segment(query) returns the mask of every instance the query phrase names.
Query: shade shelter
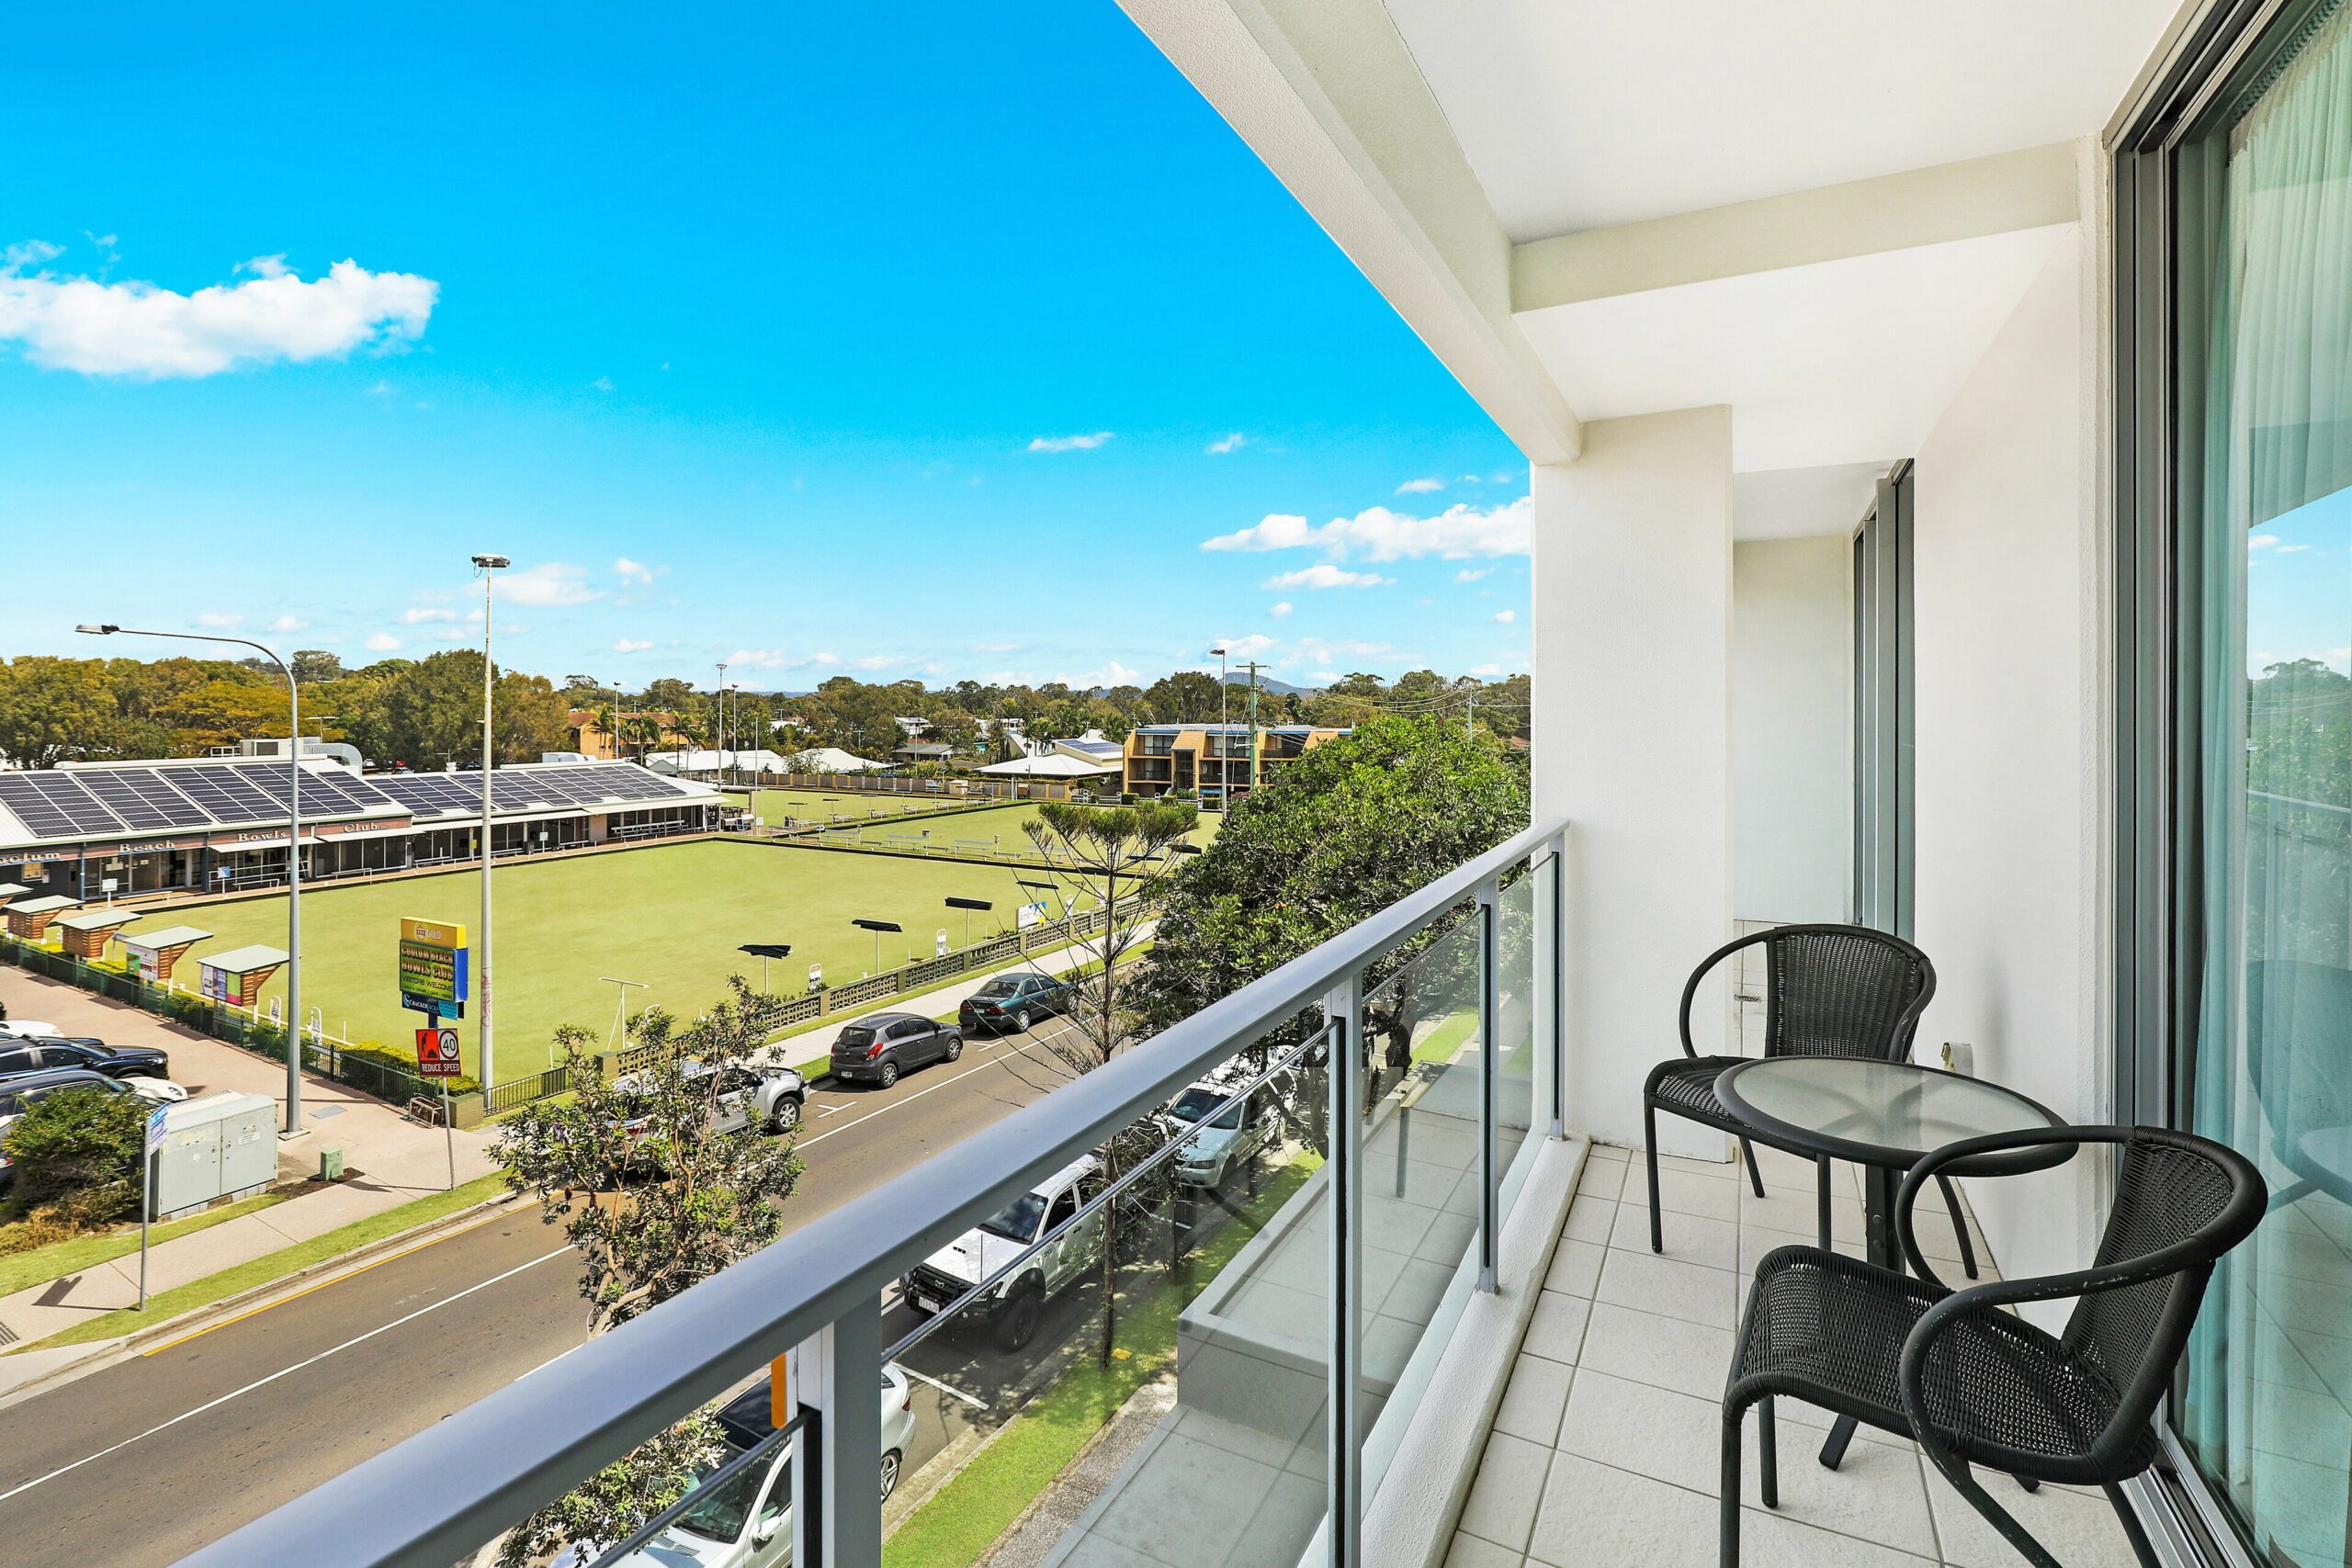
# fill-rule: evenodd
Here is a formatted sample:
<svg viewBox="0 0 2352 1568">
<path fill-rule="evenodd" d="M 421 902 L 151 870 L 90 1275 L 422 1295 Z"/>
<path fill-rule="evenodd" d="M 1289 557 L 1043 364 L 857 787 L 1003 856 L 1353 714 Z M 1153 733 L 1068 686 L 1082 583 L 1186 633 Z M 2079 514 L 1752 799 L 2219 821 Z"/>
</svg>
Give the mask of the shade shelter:
<svg viewBox="0 0 2352 1568">
<path fill-rule="evenodd" d="M 119 936 L 133 974 L 154 984 L 168 987 L 175 964 L 191 945 L 210 939 L 214 933 L 190 926 L 181 925 Z"/>
<path fill-rule="evenodd" d="M 257 943 L 209 956 L 199 962 L 199 993 L 208 998 L 232 1002 L 248 1009 L 254 1006 L 262 987 L 290 956 L 285 950 Z"/>
<path fill-rule="evenodd" d="M 56 917 L 53 923 L 61 933 L 64 951 L 74 957 L 87 961 L 96 961 L 105 956 L 107 948 L 119 929 L 141 918 L 138 911 L 101 908 Z"/>
<path fill-rule="evenodd" d="M 78 906 L 79 900 L 60 896 L 47 896 L 9 904 L 5 912 L 6 929 L 9 935 L 19 940 L 37 943 L 44 941 L 49 926 L 59 915 Z"/>
</svg>

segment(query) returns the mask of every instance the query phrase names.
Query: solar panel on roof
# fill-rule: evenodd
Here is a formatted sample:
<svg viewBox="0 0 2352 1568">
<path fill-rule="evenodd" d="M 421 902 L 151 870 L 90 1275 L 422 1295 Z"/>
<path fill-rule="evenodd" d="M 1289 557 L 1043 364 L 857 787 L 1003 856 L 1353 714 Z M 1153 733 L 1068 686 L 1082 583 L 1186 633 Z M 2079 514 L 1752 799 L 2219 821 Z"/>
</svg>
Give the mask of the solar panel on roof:
<svg viewBox="0 0 2352 1568">
<path fill-rule="evenodd" d="M 51 806 L 67 817 L 76 829 L 83 833 L 111 833 L 125 830 L 126 824 L 86 789 L 80 781 L 63 773 L 38 773 L 31 775 L 32 784 L 43 793 Z"/>
<path fill-rule="evenodd" d="M 156 769 L 122 770 L 120 775 L 153 807 L 171 816 L 175 826 L 197 826 L 209 820 L 202 809 L 177 789 Z"/>
<path fill-rule="evenodd" d="M 255 787 L 237 771 L 223 763 L 173 770 L 172 783 L 223 826 L 268 822 L 284 815 L 284 807 Z"/>
<path fill-rule="evenodd" d="M 36 839 L 70 838 L 74 832 L 71 819 L 55 808 L 27 777 L 19 774 L 0 774 L 0 807 L 5 807 Z"/>
<path fill-rule="evenodd" d="M 178 825 L 174 813 L 152 804 L 141 794 L 130 774 L 109 771 L 95 771 L 82 775 L 81 784 L 127 825 L 134 829 L 168 828 Z M 194 809 L 183 804 L 181 817 Z"/>
</svg>

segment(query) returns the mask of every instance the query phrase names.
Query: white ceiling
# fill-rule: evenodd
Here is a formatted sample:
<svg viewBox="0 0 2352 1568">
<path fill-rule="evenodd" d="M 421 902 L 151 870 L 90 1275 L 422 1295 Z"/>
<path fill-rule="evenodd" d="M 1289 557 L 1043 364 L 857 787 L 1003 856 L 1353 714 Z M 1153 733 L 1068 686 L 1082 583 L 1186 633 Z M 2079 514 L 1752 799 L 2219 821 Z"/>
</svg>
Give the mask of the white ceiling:
<svg viewBox="0 0 2352 1568">
<path fill-rule="evenodd" d="M 1874 501 L 1876 482 L 1889 471 L 1891 463 L 1878 462 L 1736 474 L 1734 480 L 1734 538 L 1740 541 L 1769 540 L 1850 533 Z"/>
<path fill-rule="evenodd" d="M 1613 0 L 1385 0 L 1389 11 L 1510 237 L 1523 242 L 2083 137 L 2099 131 L 2163 33 L 2180 0 L 1713 0 L 1649 5 Z"/>
<path fill-rule="evenodd" d="M 1901 250 L 1521 312 L 1516 319 L 1577 415 L 1593 420 L 1721 404 L 1733 405 L 1733 467 L 1738 473 L 1890 461 L 1912 454 L 2071 226 L 2059 226 Z"/>
</svg>

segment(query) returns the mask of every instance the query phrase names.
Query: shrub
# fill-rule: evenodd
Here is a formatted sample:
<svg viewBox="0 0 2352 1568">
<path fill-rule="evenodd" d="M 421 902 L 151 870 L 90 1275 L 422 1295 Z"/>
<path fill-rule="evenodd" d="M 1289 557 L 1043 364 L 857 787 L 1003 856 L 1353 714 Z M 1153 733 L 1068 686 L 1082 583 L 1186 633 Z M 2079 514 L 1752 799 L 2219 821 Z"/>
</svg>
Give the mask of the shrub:
<svg viewBox="0 0 2352 1568">
<path fill-rule="evenodd" d="M 136 1212 L 148 1101 L 135 1094 L 84 1087 L 51 1092 L 28 1109 L 6 1134 L 4 1148 L 15 1166 L 20 1201 L 29 1208 L 56 1205 L 73 1224 L 96 1224 Z"/>
</svg>

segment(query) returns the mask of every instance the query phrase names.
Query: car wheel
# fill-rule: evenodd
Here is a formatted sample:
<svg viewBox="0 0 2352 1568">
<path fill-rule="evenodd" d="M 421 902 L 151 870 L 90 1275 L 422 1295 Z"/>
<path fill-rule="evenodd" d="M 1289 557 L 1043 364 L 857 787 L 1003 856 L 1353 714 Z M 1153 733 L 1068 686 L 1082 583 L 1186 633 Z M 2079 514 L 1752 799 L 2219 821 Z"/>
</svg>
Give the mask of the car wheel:
<svg viewBox="0 0 2352 1568">
<path fill-rule="evenodd" d="M 786 1097 L 777 1101 L 771 1111 L 770 1125 L 772 1133 L 781 1134 L 792 1131 L 800 1122 L 802 1111 L 801 1103 L 797 1098 Z"/>
<path fill-rule="evenodd" d="M 951 1037 L 946 1043 L 942 1056 L 945 1062 L 954 1063 L 960 1057 L 964 1043 L 963 1038 L 959 1035 Z"/>
<path fill-rule="evenodd" d="M 1014 1014 L 1013 1023 L 1017 1032 L 1026 1032 L 1032 1027 L 1033 1015 L 1029 1009 L 1023 1008 Z"/>
<path fill-rule="evenodd" d="M 1018 1352 L 1035 1337 L 1042 1317 L 1042 1293 L 1033 1286 L 1023 1290 L 1013 1301 L 997 1323 L 994 1338 L 1000 1349 Z"/>
<path fill-rule="evenodd" d="M 891 1450 L 882 1455 L 880 1462 L 880 1497 L 886 1503 L 895 1489 L 900 1472 L 902 1457 L 899 1450 Z"/>
<path fill-rule="evenodd" d="M 899 1065 L 895 1060 L 886 1059 L 878 1069 L 877 1081 L 880 1088 L 887 1089 L 894 1086 L 899 1077 Z"/>
</svg>

